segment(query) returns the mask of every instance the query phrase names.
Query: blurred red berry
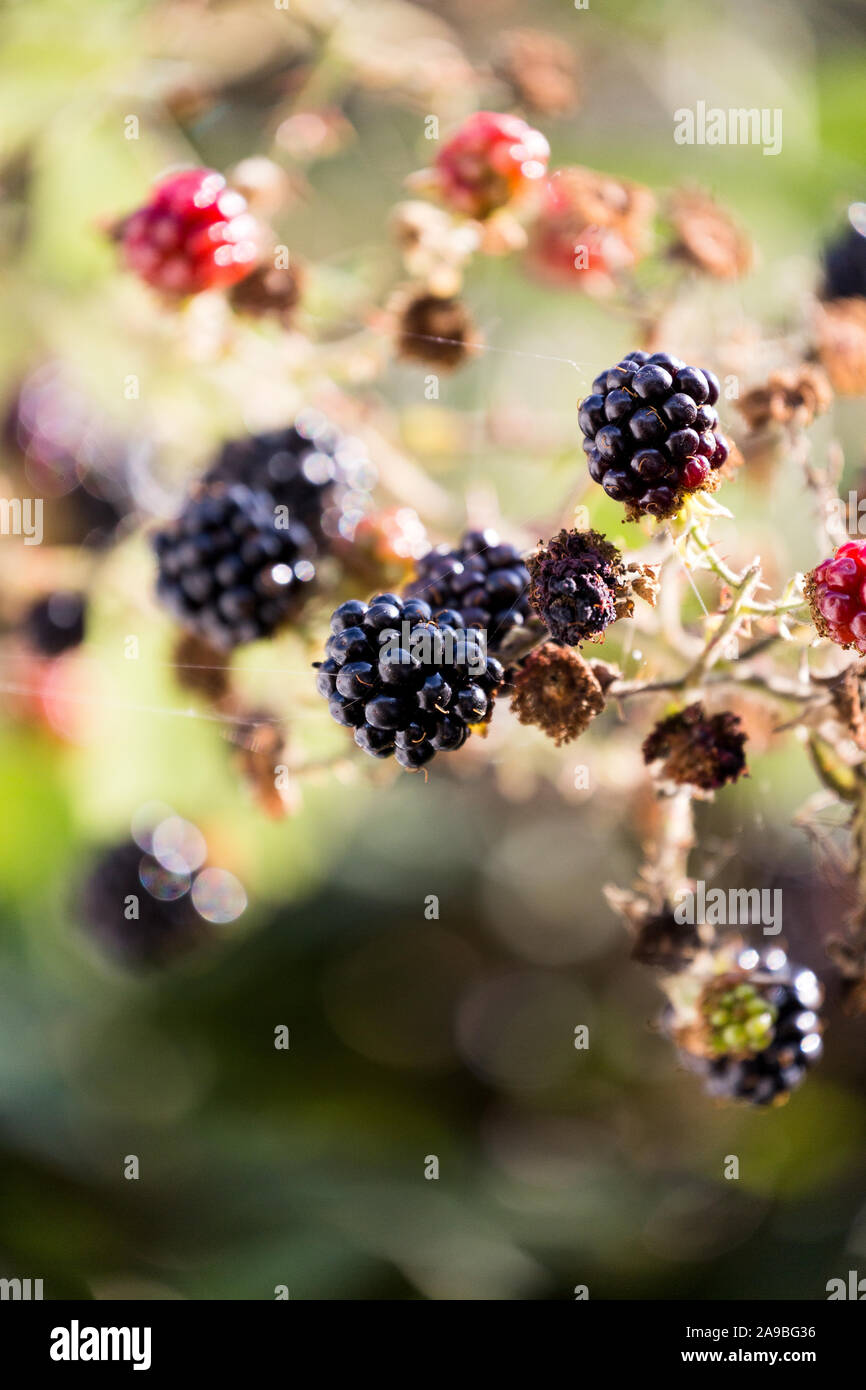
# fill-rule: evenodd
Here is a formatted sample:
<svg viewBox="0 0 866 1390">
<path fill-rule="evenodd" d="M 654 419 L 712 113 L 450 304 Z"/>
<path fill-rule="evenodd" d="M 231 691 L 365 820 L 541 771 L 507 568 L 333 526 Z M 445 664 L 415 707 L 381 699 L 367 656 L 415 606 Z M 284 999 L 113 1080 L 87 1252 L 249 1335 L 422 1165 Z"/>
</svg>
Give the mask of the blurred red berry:
<svg viewBox="0 0 866 1390">
<path fill-rule="evenodd" d="M 517 116 L 502 113 L 479 111 L 468 118 L 439 152 L 435 168 L 438 190 L 444 202 L 456 211 L 481 219 L 539 185 L 545 174 L 550 152 L 546 138 Z"/>
<path fill-rule="evenodd" d="M 655 204 L 650 189 L 579 166 L 570 166 L 556 171 L 545 183 L 538 215 L 534 223 L 527 253 L 527 265 L 540 277 L 555 284 L 586 288 L 592 279 L 610 281 L 616 274 L 634 265 L 647 250 Z"/>
<path fill-rule="evenodd" d="M 156 185 L 148 202 L 125 220 L 121 232 L 121 243 L 127 266 L 154 288 L 178 296 L 231 286 L 247 276 L 256 265 L 259 252 L 259 224 L 248 211 L 244 195 L 227 187 L 223 176 L 209 169 L 192 169 L 173 174 Z"/>
<path fill-rule="evenodd" d="M 825 560 L 807 576 L 805 588 L 815 624 L 821 634 L 845 648 L 854 645 L 859 652 L 866 654 L 866 540 L 846 542 L 838 548 L 833 558 Z"/>
</svg>

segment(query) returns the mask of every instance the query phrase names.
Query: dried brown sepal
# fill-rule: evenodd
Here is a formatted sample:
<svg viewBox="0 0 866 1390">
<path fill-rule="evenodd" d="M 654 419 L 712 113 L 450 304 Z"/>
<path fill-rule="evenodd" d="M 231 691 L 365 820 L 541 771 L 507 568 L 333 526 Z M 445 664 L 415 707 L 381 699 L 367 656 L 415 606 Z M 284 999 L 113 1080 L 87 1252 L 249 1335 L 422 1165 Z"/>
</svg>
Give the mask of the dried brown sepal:
<svg viewBox="0 0 866 1390">
<path fill-rule="evenodd" d="M 728 280 L 736 279 L 746 274 L 754 265 L 754 248 L 751 241 L 734 222 L 729 213 L 708 194 L 701 189 L 680 189 L 673 194 L 670 201 L 669 212 L 676 237 L 670 252 L 674 258 L 684 261 L 713 278 Z"/>
<path fill-rule="evenodd" d="M 405 360 L 415 361 L 446 370 L 453 370 L 462 364 L 480 346 L 480 340 L 469 311 L 459 298 L 438 296 L 425 290 L 403 301 L 397 308 L 396 347 L 398 355 Z"/>
<path fill-rule="evenodd" d="M 833 392 L 828 376 L 821 367 L 811 364 L 803 364 L 796 368 L 772 372 L 766 383 L 747 392 L 737 403 L 737 407 L 752 432 L 759 432 L 775 426 L 791 425 L 801 428 L 810 426 L 817 416 L 826 412 L 832 404 Z"/>
<path fill-rule="evenodd" d="M 215 704 L 223 700 L 230 694 L 231 669 L 226 660 L 225 652 L 212 647 L 205 639 L 192 632 L 184 632 L 179 635 L 173 650 L 172 660 L 177 680 L 182 688 Z"/>
<path fill-rule="evenodd" d="M 256 318 L 271 318 L 286 327 L 290 326 L 304 289 L 304 272 L 295 261 L 283 268 L 264 262 L 231 289 L 229 297 L 233 308 L 237 311 Z"/>
<path fill-rule="evenodd" d="M 579 76 L 578 63 L 573 47 L 556 35 L 530 28 L 520 28 L 507 31 L 502 35 L 494 64 L 496 73 L 510 84 L 517 98 L 533 111 L 551 116 L 563 115 L 575 110 L 579 103 Z"/>
<path fill-rule="evenodd" d="M 819 306 L 816 311 L 816 347 L 819 358 L 829 377 L 833 387 L 839 394 L 852 395 L 866 394 L 866 298 L 839 299 Z"/>
<path fill-rule="evenodd" d="M 657 724 L 644 741 L 642 748 L 644 760 L 647 765 L 658 763 L 661 780 L 710 792 L 738 779 L 746 770 L 744 747 L 747 735 L 741 730 L 739 717 L 727 710 L 710 716 L 700 703 L 694 703 Z"/>
<path fill-rule="evenodd" d="M 846 668 L 832 686 L 830 692 L 831 703 L 836 717 L 858 748 L 866 752 L 866 715 L 863 708 L 864 665 L 855 664 Z"/>
<path fill-rule="evenodd" d="M 647 915 L 637 921 L 631 958 L 643 964 L 663 969 L 672 973 L 680 971 L 692 960 L 702 945 L 697 927 L 688 923 L 678 924 L 671 908 L 666 905 L 660 913 Z"/>
<path fill-rule="evenodd" d="M 248 787 L 257 806 L 271 819 L 279 819 L 296 810 L 300 801 L 300 793 L 296 782 L 289 776 L 285 761 L 285 732 L 282 723 L 264 711 L 253 711 L 232 725 L 228 737 L 234 748 L 234 764 Z"/>
<path fill-rule="evenodd" d="M 513 675 L 511 708 L 521 723 L 541 728 L 559 746 L 578 737 L 604 708 L 605 700 L 601 685 L 589 664 L 577 650 L 549 641 L 530 653 Z"/>
</svg>

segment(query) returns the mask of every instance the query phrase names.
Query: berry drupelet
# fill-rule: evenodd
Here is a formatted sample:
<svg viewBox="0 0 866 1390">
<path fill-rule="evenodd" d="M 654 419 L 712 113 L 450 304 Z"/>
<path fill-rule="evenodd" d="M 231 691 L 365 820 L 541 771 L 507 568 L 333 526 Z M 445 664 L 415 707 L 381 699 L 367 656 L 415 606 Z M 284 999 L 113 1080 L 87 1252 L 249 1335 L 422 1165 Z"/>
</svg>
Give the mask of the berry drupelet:
<svg viewBox="0 0 866 1390">
<path fill-rule="evenodd" d="M 706 1090 L 711 1096 L 763 1106 L 783 1102 L 822 1054 L 820 1006 L 824 992 L 813 972 L 793 965 L 782 948 L 742 949 L 731 969 L 708 980 L 700 996 L 688 1027 L 673 1030 L 686 1066 L 702 1075 Z"/>
<path fill-rule="evenodd" d="M 484 723 L 491 717 L 495 695 L 503 679 L 503 668 L 495 658 L 486 656 L 483 640 L 462 626 L 461 615 L 444 609 L 434 618 L 429 603 L 387 593 L 374 596 L 368 603 L 350 599 L 333 613 L 325 660 L 317 665 L 317 689 L 328 701 L 333 720 L 354 730 L 355 743 L 370 755 L 381 758 L 393 755 L 403 768 L 417 771 L 438 752 L 456 750 L 465 742 L 473 725 Z"/>
<path fill-rule="evenodd" d="M 234 285 L 254 269 L 260 250 L 260 227 L 248 210 L 244 195 L 227 187 L 224 177 L 209 169 L 187 169 L 169 176 L 156 184 L 147 203 L 124 219 L 118 233 L 125 264 L 149 285 L 172 296 L 183 296 Z"/>
<path fill-rule="evenodd" d="M 804 588 L 815 625 L 821 635 L 844 647 L 855 647 L 859 653 L 866 654 L 866 541 L 848 541 L 839 547 L 832 558 L 825 560 L 806 576 Z"/>
<path fill-rule="evenodd" d="M 677 513 L 686 495 L 700 490 L 713 491 L 719 485 L 719 470 L 729 457 L 729 444 L 718 431 L 718 417 L 715 406 L 720 394 L 719 381 L 711 371 L 690 366 L 671 354 L 634 351 L 594 380 L 591 394 L 580 403 L 579 418 L 590 475 L 614 499 L 625 503 L 628 520 L 646 513 L 663 519 Z"/>
<path fill-rule="evenodd" d="M 523 626 L 531 611 L 528 593 L 530 574 L 516 547 L 501 540 L 494 530 L 465 532 L 456 548 L 441 546 L 434 548 L 416 562 L 415 576 L 405 589 L 405 597 L 421 599 L 430 605 L 434 613 L 439 609 L 452 609 L 460 613 L 464 626 L 486 629 L 489 649 L 494 652 L 515 628 Z"/>
<path fill-rule="evenodd" d="M 309 533 L 301 523 L 290 520 L 286 527 L 277 526 L 271 497 L 244 487 L 217 484 L 202 488 L 186 502 L 176 522 L 153 537 L 158 562 L 157 596 L 182 624 L 222 651 L 272 634 L 281 623 L 294 615 L 301 606 L 304 588 L 315 573 L 310 557 L 315 553 Z"/>
<path fill-rule="evenodd" d="M 529 570 L 531 577 L 530 603 L 547 625 L 553 637 L 569 646 L 574 646 L 586 640 L 599 640 L 605 630 L 620 615 L 617 607 L 625 586 L 625 572 L 620 552 L 599 533 L 563 530 L 529 559 Z"/>
<path fill-rule="evenodd" d="M 479 111 L 468 117 L 441 149 L 435 163 L 434 175 L 437 192 L 446 205 L 455 211 L 480 220 L 539 186 L 545 174 L 550 151 L 546 138 L 521 118 L 505 113 Z"/>
<path fill-rule="evenodd" d="M 344 434 L 320 411 L 306 408 L 286 427 L 227 441 L 204 476 L 204 483 L 242 484 L 255 491 L 269 493 L 276 505 L 287 508 L 289 516 L 304 525 L 321 549 L 335 538 L 352 540 L 355 527 L 369 509 L 369 493 L 375 482 L 375 469 L 361 440 Z"/>
</svg>

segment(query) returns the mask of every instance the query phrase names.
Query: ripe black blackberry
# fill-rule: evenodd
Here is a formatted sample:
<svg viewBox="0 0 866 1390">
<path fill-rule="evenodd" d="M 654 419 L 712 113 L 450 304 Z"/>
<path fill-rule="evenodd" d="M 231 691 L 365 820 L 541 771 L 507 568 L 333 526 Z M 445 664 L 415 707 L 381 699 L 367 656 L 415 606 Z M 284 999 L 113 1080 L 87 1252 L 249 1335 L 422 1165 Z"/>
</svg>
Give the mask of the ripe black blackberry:
<svg viewBox="0 0 866 1390">
<path fill-rule="evenodd" d="M 75 648 L 83 641 L 85 633 L 86 603 L 84 594 L 71 591 L 56 591 L 34 602 L 24 616 L 21 626 L 22 635 L 30 647 L 39 654 L 48 657 L 55 657 Z"/>
<path fill-rule="evenodd" d="M 296 520 L 283 527 L 276 524 L 272 499 L 240 485 L 228 487 L 218 484 L 202 488 L 187 501 L 177 520 L 152 538 L 159 565 L 157 596 L 182 624 L 222 651 L 269 635 L 300 609 L 306 584 L 314 577 L 313 544 L 307 529 Z"/>
<path fill-rule="evenodd" d="M 827 246 L 823 255 L 824 269 L 823 297 L 828 300 L 866 297 L 866 235 L 854 225 L 850 225 Z"/>
<path fill-rule="evenodd" d="M 514 628 L 524 625 L 531 612 L 529 593 L 530 575 L 517 547 L 501 541 L 495 530 L 466 532 L 455 549 L 444 545 L 434 548 L 416 562 L 414 579 L 405 587 L 405 597 L 421 599 L 429 604 L 434 613 L 440 609 L 451 609 L 460 613 L 464 626 L 486 629 L 489 649 L 495 651 Z"/>
<path fill-rule="evenodd" d="M 580 403 L 579 418 L 591 477 L 614 499 L 625 503 L 628 520 L 646 513 L 662 518 L 676 514 L 687 494 L 700 490 L 713 491 L 719 485 L 719 470 L 728 458 L 730 446 L 718 430 L 718 416 L 714 407 L 720 395 L 719 381 L 711 371 L 692 367 L 670 354 L 634 351 L 594 380 L 591 394 Z"/>
<path fill-rule="evenodd" d="M 106 952 L 128 966 L 140 968 L 164 966 L 206 940 L 210 930 L 208 922 L 198 913 L 190 897 L 188 876 L 167 871 L 133 840 L 121 842 L 104 851 L 96 861 L 83 887 L 80 916 L 86 929 Z"/>
<path fill-rule="evenodd" d="M 406 770 L 418 770 L 439 751 L 452 751 L 464 745 L 472 725 L 487 722 L 491 716 L 495 695 L 503 679 L 503 668 L 495 658 L 486 655 L 482 639 L 464 627 L 460 613 L 442 609 L 433 620 L 431 606 L 421 600 L 387 593 L 374 596 L 368 604 L 350 599 L 333 613 L 325 660 L 317 664 L 317 689 L 329 702 L 330 712 L 335 721 L 353 729 L 356 744 L 373 757 L 393 756 Z"/>
<path fill-rule="evenodd" d="M 256 491 L 269 493 L 277 506 L 287 507 L 289 516 L 304 525 L 321 549 L 335 538 L 352 539 L 355 527 L 369 509 L 369 493 L 375 482 L 375 470 L 361 441 L 342 434 L 323 414 L 310 408 L 301 412 L 291 426 L 226 442 L 204 477 L 204 483 L 240 483 Z"/>
<path fill-rule="evenodd" d="M 824 994 L 814 973 L 793 965 L 782 948 L 747 949 L 740 953 L 735 970 L 712 981 L 705 991 L 700 1005 L 702 1046 L 695 1046 L 693 1030 L 691 1044 L 680 1051 L 687 1066 L 702 1075 L 707 1093 L 714 1097 L 741 1101 L 760 1106 L 781 1103 L 803 1079 L 808 1069 L 819 1060 L 822 1052 L 821 1023 L 818 1012 Z"/>
</svg>

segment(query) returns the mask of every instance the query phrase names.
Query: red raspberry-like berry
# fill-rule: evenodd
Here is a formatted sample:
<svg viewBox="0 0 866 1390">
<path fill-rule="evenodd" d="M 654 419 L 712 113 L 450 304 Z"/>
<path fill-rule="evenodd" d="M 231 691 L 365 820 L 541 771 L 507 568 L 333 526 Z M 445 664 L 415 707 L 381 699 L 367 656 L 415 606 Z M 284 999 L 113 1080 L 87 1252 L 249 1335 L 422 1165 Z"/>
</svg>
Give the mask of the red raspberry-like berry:
<svg viewBox="0 0 866 1390">
<path fill-rule="evenodd" d="M 866 541 L 849 541 L 840 546 L 833 557 L 822 562 L 807 576 L 805 590 L 816 626 L 821 635 L 844 647 L 854 646 L 860 653 L 866 654 Z"/>
<path fill-rule="evenodd" d="M 230 286 L 247 276 L 256 265 L 259 252 L 260 225 L 248 211 L 245 197 L 227 186 L 223 176 L 209 169 L 192 169 L 173 174 L 156 185 L 147 203 L 127 218 L 119 235 L 127 266 L 153 287 L 177 297 Z"/>
<path fill-rule="evenodd" d="M 496 112 L 478 111 L 468 118 L 440 151 L 436 161 L 435 170 L 438 192 L 445 203 L 456 211 L 479 220 L 538 186 L 545 174 L 550 152 L 546 138 L 517 116 Z"/>
<path fill-rule="evenodd" d="M 558 170 L 546 181 L 527 250 L 526 263 L 537 277 L 555 285 L 586 288 L 591 282 L 610 281 L 619 273 L 635 264 L 644 248 L 653 207 L 652 196 L 641 187 L 602 177 L 576 165 Z"/>
</svg>

